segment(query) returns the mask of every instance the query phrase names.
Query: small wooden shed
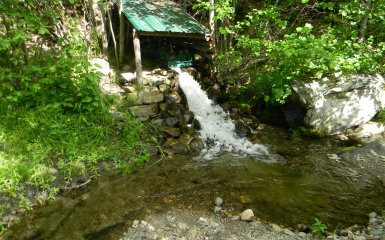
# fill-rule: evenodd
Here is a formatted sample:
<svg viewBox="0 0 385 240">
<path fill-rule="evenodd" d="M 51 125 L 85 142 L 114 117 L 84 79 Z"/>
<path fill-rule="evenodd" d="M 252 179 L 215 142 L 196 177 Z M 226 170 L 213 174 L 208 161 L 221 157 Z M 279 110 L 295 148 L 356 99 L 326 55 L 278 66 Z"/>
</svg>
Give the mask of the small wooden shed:
<svg viewBox="0 0 385 240">
<path fill-rule="evenodd" d="M 141 61 L 140 36 L 151 36 L 168 37 L 173 38 L 175 43 L 180 44 L 184 44 L 199 51 L 206 52 L 210 49 L 209 43 L 209 30 L 198 22 L 191 16 L 178 4 L 168 0 L 114 0 L 118 6 L 121 19 L 120 24 L 120 32 L 124 31 L 122 18 L 125 17 L 128 21 L 133 29 L 133 39 L 137 78 L 139 83 L 141 82 L 142 68 Z M 124 47 L 124 39 L 120 38 L 120 48 Z M 119 35 L 124 37 L 124 33 Z"/>
</svg>

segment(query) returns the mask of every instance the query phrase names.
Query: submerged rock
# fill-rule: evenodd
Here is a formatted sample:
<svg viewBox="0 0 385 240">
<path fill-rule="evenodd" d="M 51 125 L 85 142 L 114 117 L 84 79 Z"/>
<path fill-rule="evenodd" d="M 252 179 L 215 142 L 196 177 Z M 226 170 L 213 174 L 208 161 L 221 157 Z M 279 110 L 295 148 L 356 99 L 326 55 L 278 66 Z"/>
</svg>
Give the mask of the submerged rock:
<svg viewBox="0 0 385 240">
<path fill-rule="evenodd" d="M 363 124 L 367 122 L 373 118 L 377 112 L 385 107 L 384 79 L 379 75 L 374 76 L 368 75 L 350 75 L 346 76 L 339 76 L 317 80 L 313 80 L 309 82 L 301 81 L 297 81 L 292 84 L 293 89 L 298 96 L 300 103 L 306 108 L 307 112 L 304 120 L 305 124 L 313 128 L 326 132 L 327 135 L 336 135 L 344 132 L 349 128 Z"/>
</svg>

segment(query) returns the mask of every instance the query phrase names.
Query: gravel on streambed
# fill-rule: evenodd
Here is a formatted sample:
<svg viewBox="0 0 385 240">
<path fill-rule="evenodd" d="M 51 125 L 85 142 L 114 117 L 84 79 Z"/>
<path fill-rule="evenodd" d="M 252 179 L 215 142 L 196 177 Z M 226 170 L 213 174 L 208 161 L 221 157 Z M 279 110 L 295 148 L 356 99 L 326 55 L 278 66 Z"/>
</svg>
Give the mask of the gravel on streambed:
<svg viewBox="0 0 385 240">
<path fill-rule="evenodd" d="M 220 210 L 221 201 L 216 198 L 214 214 L 201 211 L 194 211 L 187 209 L 176 209 L 161 213 L 150 215 L 141 220 L 134 220 L 131 227 L 125 233 L 121 240 L 151 239 L 168 240 L 252 240 L 256 239 L 261 240 L 294 240 L 317 239 L 357 240 L 385 240 L 385 223 L 384 219 L 385 213 L 379 215 L 373 212 L 368 215 L 369 219 L 368 226 L 362 227 L 355 225 L 343 230 L 331 233 L 327 236 L 319 238 L 314 236 L 310 233 L 294 231 L 277 225 L 272 223 L 267 223 L 256 219 L 251 209 L 246 210 L 238 216 L 228 217 L 218 214 Z"/>
</svg>

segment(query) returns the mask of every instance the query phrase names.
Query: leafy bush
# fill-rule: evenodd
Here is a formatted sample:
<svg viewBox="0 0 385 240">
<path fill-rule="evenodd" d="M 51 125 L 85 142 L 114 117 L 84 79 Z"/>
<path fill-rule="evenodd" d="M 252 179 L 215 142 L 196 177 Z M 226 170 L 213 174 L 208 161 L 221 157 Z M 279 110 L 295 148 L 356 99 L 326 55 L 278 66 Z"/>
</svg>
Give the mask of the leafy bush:
<svg viewBox="0 0 385 240">
<path fill-rule="evenodd" d="M 228 50 L 222 51 L 216 60 L 219 76 L 223 76 L 234 91 L 239 92 L 238 88 L 252 96 L 254 102 L 256 98 L 263 98 L 268 102 L 275 104 L 282 104 L 291 93 L 291 81 L 296 80 L 318 79 L 337 72 L 345 74 L 354 73 L 385 73 L 385 61 L 383 57 L 385 53 L 385 37 L 375 29 L 375 23 L 384 27 L 383 14 L 379 11 L 385 8 L 385 4 L 378 2 L 368 15 L 370 20 L 365 26 L 362 22 L 366 12 L 364 1 L 349 1 L 321 3 L 306 1 L 290 1 L 272 5 L 267 1 L 262 1 L 261 6 L 256 10 L 251 10 L 246 16 L 236 16 L 233 24 L 220 27 L 219 33 L 227 36 L 226 40 L 233 36 L 234 42 Z M 232 21 L 235 17 L 232 16 L 222 22 Z M 317 13 L 321 17 L 314 17 Z M 316 19 L 325 19 L 322 22 Z M 313 14 L 311 18 L 306 15 Z"/>
</svg>

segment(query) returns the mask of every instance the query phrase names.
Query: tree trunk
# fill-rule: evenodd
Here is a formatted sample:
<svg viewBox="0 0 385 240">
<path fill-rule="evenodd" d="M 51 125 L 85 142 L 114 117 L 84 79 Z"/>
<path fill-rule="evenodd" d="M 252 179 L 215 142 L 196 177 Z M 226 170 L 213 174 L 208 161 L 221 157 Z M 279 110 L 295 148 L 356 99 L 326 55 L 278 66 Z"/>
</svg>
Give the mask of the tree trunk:
<svg viewBox="0 0 385 240">
<path fill-rule="evenodd" d="M 133 29 L 133 41 L 135 57 L 136 69 L 136 75 L 138 83 L 141 86 L 143 86 L 142 71 L 141 51 L 140 46 L 140 42 L 139 35 L 138 31 L 134 28 Z"/>
<path fill-rule="evenodd" d="M 209 15 L 209 24 L 211 39 L 214 45 L 214 49 L 216 47 L 216 43 L 215 28 L 215 23 L 214 16 L 215 18 L 214 0 L 210 0 L 211 10 L 210 8 Z"/>
<path fill-rule="evenodd" d="M 118 48 L 116 40 L 115 35 L 113 28 L 113 26 L 111 18 L 111 10 L 109 10 L 108 15 L 109 26 L 111 34 L 112 40 L 113 40 L 115 56 L 116 59 L 116 63 L 119 69 L 120 64 L 119 61 Z"/>
<path fill-rule="evenodd" d="M 368 19 L 370 13 L 372 9 L 372 0 L 366 0 L 368 1 L 364 2 L 365 6 L 365 13 L 363 17 L 362 16 L 361 24 L 359 32 L 359 42 L 362 43 L 365 41 L 365 36 L 367 27 Z"/>
<path fill-rule="evenodd" d="M 101 20 L 100 33 L 97 33 L 101 35 L 101 39 L 102 51 L 103 55 L 107 55 L 108 47 L 108 39 L 107 30 L 106 17 L 106 13 L 102 5 L 102 3 L 98 3 L 98 7 L 100 11 L 101 16 Z"/>
<path fill-rule="evenodd" d="M 125 51 L 125 24 L 123 11 L 123 7 L 122 0 L 120 0 L 119 9 L 119 18 L 120 22 L 119 33 L 119 60 L 122 65 L 124 61 Z"/>
<path fill-rule="evenodd" d="M 24 65 L 28 65 L 29 61 L 28 51 L 25 39 L 21 44 L 22 50 L 24 54 L 23 56 L 24 64 Z"/>
</svg>

